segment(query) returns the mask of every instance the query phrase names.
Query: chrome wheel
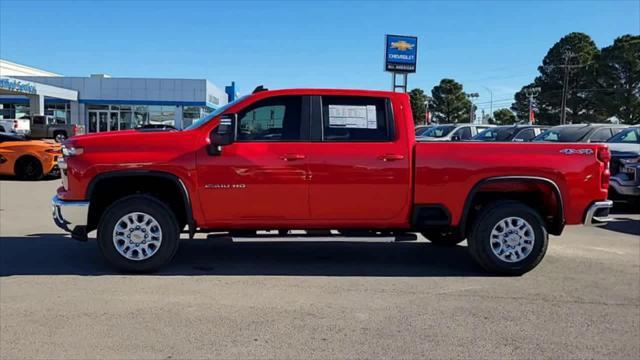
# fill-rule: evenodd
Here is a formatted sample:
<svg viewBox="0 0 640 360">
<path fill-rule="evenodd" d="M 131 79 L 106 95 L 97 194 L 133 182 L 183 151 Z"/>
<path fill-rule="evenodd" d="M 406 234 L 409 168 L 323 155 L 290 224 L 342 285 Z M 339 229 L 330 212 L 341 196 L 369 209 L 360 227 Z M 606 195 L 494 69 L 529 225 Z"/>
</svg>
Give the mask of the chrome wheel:
<svg viewBox="0 0 640 360">
<path fill-rule="evenodd" d="M 146 213 L 138 212 L 132 212 L 121 217 L 116 223 L 113 233 L 113 244 L 120 255 L 130 260 L 138 261 L 147 259 L 151 257 L 157 252 L 161 245 L 162 241 L 162 231 L 160 226 L 156 219 Z"/>
<path fill-rule="evenodd" d="M 55 135 L 55 141 L 59 143 L 62 143 L 65 139 L 66 141 L 66 135 L 60 133 Z"/>
<path fill-rule="evenodd" d="M 535 239 L 534 231 L 531 225 L 523 219 L 518 217 L 507 217 L 498 222 L 491 231 L 490 240 L 491 249 L 496 256 L 503 261 L 511 263 L 521 261 L 531 254 Z"/>
</svg>

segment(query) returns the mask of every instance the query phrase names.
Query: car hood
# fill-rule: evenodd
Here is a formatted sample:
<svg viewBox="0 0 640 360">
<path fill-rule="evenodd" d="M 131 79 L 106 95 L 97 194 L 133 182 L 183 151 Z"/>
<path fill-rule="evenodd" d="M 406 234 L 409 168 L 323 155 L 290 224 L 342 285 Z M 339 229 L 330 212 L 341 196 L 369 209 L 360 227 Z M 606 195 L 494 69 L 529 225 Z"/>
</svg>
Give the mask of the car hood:
<svg viewBox="0 0 640 360">
<path fill-rule="evenodd" d="M 622 143 L 606 143 L 606 144 L 613 153 L 615 151 L 620 152 L 633 152 L 640 153 L 640 144 Z"/>
</svg>

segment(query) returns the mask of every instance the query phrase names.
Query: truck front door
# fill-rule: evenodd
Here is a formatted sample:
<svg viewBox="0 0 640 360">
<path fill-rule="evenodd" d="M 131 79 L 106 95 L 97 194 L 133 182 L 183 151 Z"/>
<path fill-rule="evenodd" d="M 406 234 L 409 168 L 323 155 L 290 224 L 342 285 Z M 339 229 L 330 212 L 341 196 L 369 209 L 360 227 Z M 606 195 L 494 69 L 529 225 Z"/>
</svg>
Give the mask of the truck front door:
<svg viewBox="0 0 640 360">
<path fill-rule="evenodd" d="M 257 101 L 239 112 L 236 139 L 234 143 L 223 148 L 221 155 L 211 156 L 204 150 L 198 153 L 198 163 L 199 189 L 202 207 L 209 226 L 217 226 L 224 227 L 226 223 L 268 226 L 277 226 L 293 220 L 304 220 L 309 218 L 308 183 L 308 170 L 306 150 L 309 128 L 309 98 L 300 96 L 276 96 Z"/>
<path fill-rule="evenodd" d="M 347 96 L 323 96 L 314 98 L 312 126 L 312 137 L 315 141 L 309 143 L 308 155 L 310 175 L 310 202 L 312 219 L 338 225 L 347 223 L 362 226 L 382 223 L 403 216 L 408 210 L 410 203 L 410 159 L 409 148 L 406 140 L 408 129 L 399 129 L 395 126 L 391 101 L 383 97 Z"/>
</svg>

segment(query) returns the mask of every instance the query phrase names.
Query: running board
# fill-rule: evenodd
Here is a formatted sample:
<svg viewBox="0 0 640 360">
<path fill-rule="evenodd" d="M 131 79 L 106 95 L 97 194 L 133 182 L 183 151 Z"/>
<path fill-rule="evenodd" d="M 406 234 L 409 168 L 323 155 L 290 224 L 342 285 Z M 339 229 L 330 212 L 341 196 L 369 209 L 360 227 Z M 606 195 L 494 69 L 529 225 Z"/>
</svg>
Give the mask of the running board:
<svg viewBox="0 0 640 360">
<path fill-rule="evenodd" d="M 316 230 L 306 231 L 295 231 L 290 231 L 285 234 L 277 231 L 259 231 L 254 234 L 248 234 L 244 233 L 240 235 L 232 235 L 228 233 L 214 233 L 207 235 L 207 239 L 216 240 L 228 240 L 249 241 L 252 239 L 271 239 L 275 240 L 280 239 L 285 239 L 290 240 L 295 239 L 299 239 L 303 241 L 329 241 L 354 242 L 361 241 L 365 242 L 386 240 L 388 242 L 409 242 L 418 240 L 418 236 L 413 233 L 395 233 L 391 232 L 382 233 L 345 235 L 335 231 Z"/>
</svg>

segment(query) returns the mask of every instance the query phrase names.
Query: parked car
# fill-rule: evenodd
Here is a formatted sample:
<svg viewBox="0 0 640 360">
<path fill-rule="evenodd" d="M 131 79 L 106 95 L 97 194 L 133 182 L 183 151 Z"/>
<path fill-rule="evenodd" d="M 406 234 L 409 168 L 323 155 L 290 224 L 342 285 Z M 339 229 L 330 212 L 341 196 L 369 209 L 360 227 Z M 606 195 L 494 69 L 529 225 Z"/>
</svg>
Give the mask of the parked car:
<svg viewBox="0 0 640 360">
<path fill-rule="evenodd" d="M 640 126 L 633 126 L 622 131 L 615 135 L 607 141 L 608 148 L 612 151 L 640 153 Z"/>
<path fill-rule="evenodd" d="M 31 133 L 30 127 L 30 123 L 28 119 L 0 119 L 0 132 L 15 133 L 13 134 L 27 136 Z"/>
<path fill-rule="evenodd" d="M 547 127 L 535 125 L 507 125 L 505 126 L 498 126 L 489 128 L 482 131 L 472 138 L 472 140 L 477 141 L 502 142 L 507 142 L 511 141 L 518 142 L 526 142 L 530 141 L 535 137 L 543 132 Z"/>
<path fill-rule="evenodd" d="M 192 236 L 197 232 L 279 230 L 282 234 L 295 229 L 369 231 L 374 235 L 395 234 L 406 240 L 407 232 L 421 232 L 433 243 L 453 246 L 466 238 L 473 258 L 488 271 L 501 274 L 522 274 L 534 268 L 543 259 L 548 243 L 548 234 L 561 235 L 565 224 L 593 224 L 606 221 L 612 202 L 607 199 L 610 152 L 605 144 L 536 144 L 449 142 L 416 142 L 408 94 L 382 91 L 296 89 L 258 92 L 228 104 L 181 131 L 172 129 L 155 131 L 133 130 L 85 135 L 67 140 L 63 146 L 62 184 L 52 201 L 54 222 L 78 240 L 87 240 L 87 233 L 96 229 L 99 248 L 110 264 L 125 272 L 150 272 L 170 263 L 177 250 L 183 228 Z"/>
<path fill-rule="evenodd" d="M 31 132 L 30 137 L 35 139 L 52 138 L 57 142 L 61 143 L 62 142 L 69 137 L 84 134 L 84 126 L 75 124 L 67 124 L 65 119 L 57 118 L 52 116 L 38 115 L 30 116 L 31 124 Z"/>
<path fill-rule="evenodd" d="M 4 132 L 0 134 L 0 174 L 3 175 L 15 176 L 21 179 L 28 180 L 37 180 L 41 178 L 45 175 L 57 172 L 57 159 L 62 155 L 61 150 L 61 145 L 52 141 L 32 140 L 28 140 L 23 137 L 13 134 Z"/>
<path fill-rule="evenodd" d="M 415 135 L 417 136 L 421 136 L 429 129 L 436 125 L 419 125 L 415 127 Z"/>
<path fill-rule="evenodd" d="M 602 124 L 573 124 L 569 125 L 561 125 L 550 128 L 533 139 L 534 142 L 540 141 L 549 142 L 570 142 L 601 143 L 605 142 L 613 136 L 628 127 L 628 125 Z"/>
<path fill-rule="evenodd" d="M 463 124 L 440 124 L 442 125 L 437 125 L 430 128 L 417 138 L 420 141 L 461 141 L 470 140 L 481 131 L 494 126 L 495 125 L 485 125 Z"/>
</svg>

